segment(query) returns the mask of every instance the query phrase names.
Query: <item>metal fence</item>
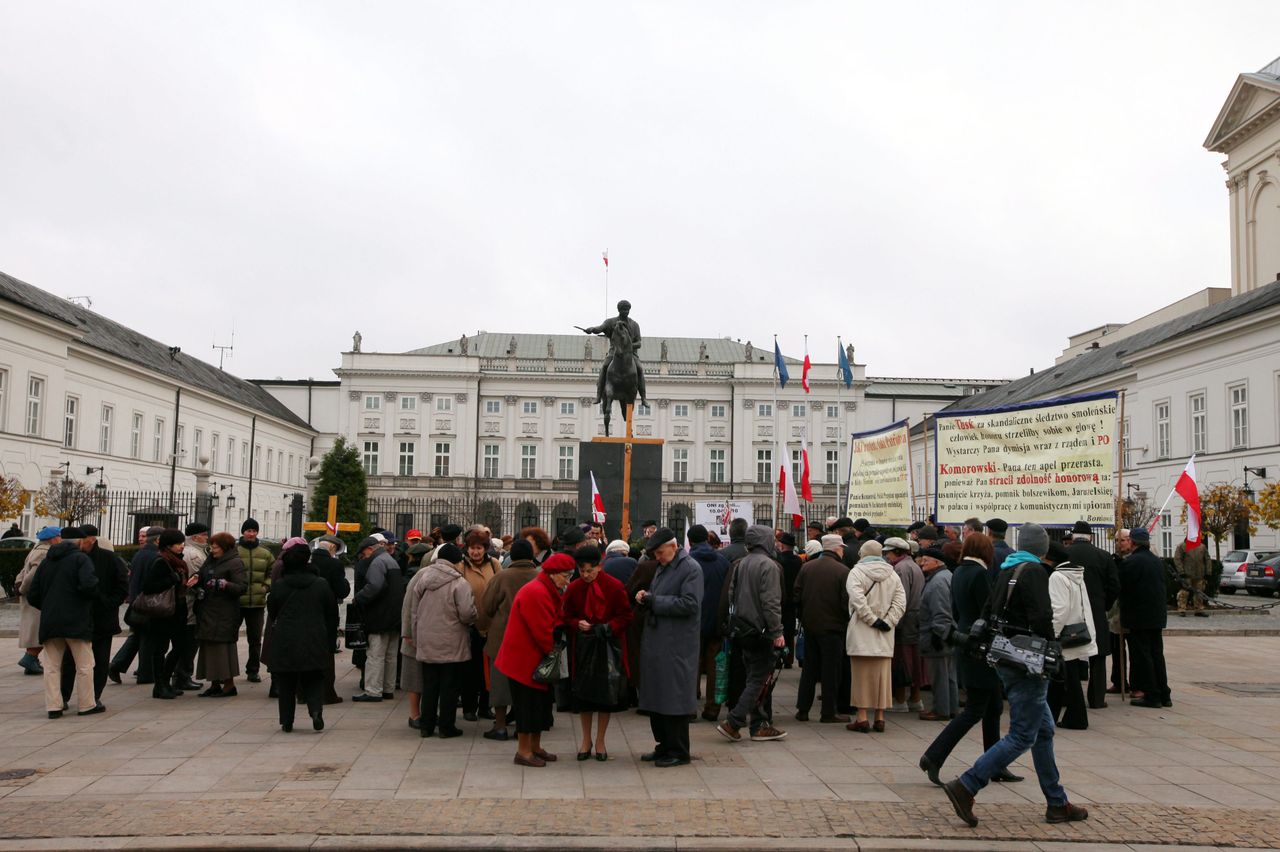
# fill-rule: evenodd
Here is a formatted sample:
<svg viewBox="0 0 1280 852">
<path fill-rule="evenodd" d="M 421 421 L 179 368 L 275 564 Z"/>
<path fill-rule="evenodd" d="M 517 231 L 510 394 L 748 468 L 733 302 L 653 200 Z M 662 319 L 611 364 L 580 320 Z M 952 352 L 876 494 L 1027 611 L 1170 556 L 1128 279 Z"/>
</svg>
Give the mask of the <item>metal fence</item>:
<svg viewBox="0 0 1280 852">
<path fill-rule="evenodd" d="M 412 498 L 371 498 L 368 504 L 369 524 L 394 531 L 401 539 L 410 528 L 425 531 L 450 523 L 467 526 L 476 522 L 487 526 L 497 535 L 518 533 L 524 527 L 539 526 L 556 536 L 589 515 L 587 510 L 580 511 L 575 495 L 570 494 L 531 498 L 497 494 L 462 494 Z M 694 499 L 685 498 L 665 498 L 661 502 L 661 518 L 654 518 L 682 536 L 694 515 Z M 827 517 L 837 514 L 835 504 L 807 504 L 805 521 L 823 522 Z M 755 522 L 767 525 L 773 524 L 773 507 L 771 501 L 753 501 Z M 633 517 L 633 526 L 637 529 L 646 518 Z"/>
<path fill-rule="evenodd" d="M 108 491 L 101 502 L 101 510 L 76 519 L 80 523 L 92 523 L 98 527 L 101 534 L 114 543 L 127 544 L 135 541 L 138 529 L 144 526 L 157 525 L 181 528 L 197 518 L 197 495 L 193 492 L 175 492 L 171 500 L 169 492 Z M 200 508 L 208 515 L 207 500 L 200 500 Z M 204 517 L 206 523 L 210 520 Z"/>
</svg>

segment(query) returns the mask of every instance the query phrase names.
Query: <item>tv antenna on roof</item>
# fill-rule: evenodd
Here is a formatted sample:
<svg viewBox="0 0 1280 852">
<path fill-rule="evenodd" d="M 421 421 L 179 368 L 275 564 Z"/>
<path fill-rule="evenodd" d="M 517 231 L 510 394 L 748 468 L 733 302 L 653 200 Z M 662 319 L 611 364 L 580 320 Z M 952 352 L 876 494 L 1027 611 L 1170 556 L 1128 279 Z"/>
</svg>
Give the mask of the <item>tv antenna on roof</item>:
<svg viewBox="0 0 1280 852">
<path fill-rule="evenodd" d="M 214 343 L 211 348 L 219 351 L 219 369 L 223 370 L 224 357 L 233 357 L 234 345 L 234 327 L 231 332 L 231 342 L 227 345 L 219 345 Z"/>
</svg>

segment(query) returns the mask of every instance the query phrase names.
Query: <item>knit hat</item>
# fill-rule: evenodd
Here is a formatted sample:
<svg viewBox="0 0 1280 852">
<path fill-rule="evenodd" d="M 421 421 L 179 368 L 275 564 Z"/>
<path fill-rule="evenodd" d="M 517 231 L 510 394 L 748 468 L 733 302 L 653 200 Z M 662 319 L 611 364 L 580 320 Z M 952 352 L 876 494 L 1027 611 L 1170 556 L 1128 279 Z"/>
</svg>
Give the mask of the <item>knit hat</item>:
<svg viewBox="0 0 1280 852">
<path fill-rule="evenodd" d="M 61 536 L 61 528 L 54 526 L 46 526 L 37 533 L 37 541 L 48 541 Z"/>
<path fill-rule="evenodd" d="M 688 528 L 687 535 L 688 540 L 691 545 L 704 543 L 708 541 L 709 537 L 707 528 L 701 524 L 695 524 Z"/>
<path fill-rule="evenodd" d="M 549 574 L 573 571 L 577 565 L 576 561 L 572 556 L 562 553 L 555 553 L 543 562 L 541 567 L 543 572 Z"/>
<path fill-rule="evenodd" d="M 796 543 L 796 540 L 794 534 L 787 532 L 783 532 L 779 538 L 780 542 L 789 546 L 794 547 Z"/>
<path fill-rule="evenodd" d="M 829 534 L 823 536 L 819 543 L 822 551 L 835 551 L 837 547 L 844 547 L 844 542 L 841 536 L 834 534 Z"/>
<path fill-rule="evenodd" d="M 309 545 L 305 538 L 298 536 L 287 539 L 282 545 L 281 550 L 283 552 L 297 546 L 300 546 L 309 549 Z"/>
<path fill-rule="evenodd" d="M 882 556 L 883 548 L 881 544 L 874 540 L 868 540 L 862 544 L 858 552 L 859 558 L 874 557 L 878 557 Z"/>
<path fill-rule="evenodd" d="M 245 531 L 252 530 L 256 532 L 260 530 L 259 524 L 255 519 L 251 518 L 246 518 L 241 527 L 241 531 L 242 535 Z"/>
<path fill-rule="evenodd" d="M 606 548 L 606 553 L 618 553 L 629 554 L 630 550 L 628 543 L 620 539 L 611 541 Z M 692 528 L 689 533 L 692 537 Z"/>
<path fill-rule="evenodd" d="M 1038 524 L 1023 524 L 1019 531 L 1017 541 L 1019 549 L 1038 557 L 1043 557 L 1048 553 L 1049 541 L 1047 531 Z"/>
<path fill-rule="evenodd" d="M 1150 535 L 1149 530 L 1145 527 L 1140 526 L 1133 528 L 1130 532 L 1130 539 L 1133 544 L 1138 545 L 1150 545 Z"/>
<path fill-rule="evenodd" d="M 527 540 L 521 539 L 517 539 L 512 542 L 510 549 L 511 562 L 528 560 L 532 560 L 534 555 L 532 546 Z"/>
<path fill-rule="evenodd" d="M 823 550 L 820 540 L 812 539 L 805 543 L 805 552 L 807 556 L 811 558 L 820 555 Z"/>
<path fill-rule="evenodd" d="M 86 538 L 91 537 L 98 537 L 100 534 L 99 528 L 92 524 L 82 524 L 80 527 L 81 536 Z"/>
<path fill-rule="evenodd" d="M 1092 536 L 1092 529 L 1090 524 L 1084 520 L 1078 520 L 1073 526 L 1071 531 L 1073 536 L 1080 535 L 1090 537 Z"/>
<path fill-rule="evenodd" d="M 160 534 L 158 544 L 159 548 L 163 550 L 175 544 L 181 544 L 185 542 L 185 537 L 181 531 L 175 528 L 167 528 Z"/>
<path fill-rule="evenodd" d="M 460 548 L 455 544 L 450 541 L 440 547 L 437 552 L 436 559 L 456 564 L 461 562 L 464 556 Z"/>
<path fill-rule="evenodd" d="M 208 533 L 210 530 L 209 526 L 199 522 L 193 522 L 186 525 L 184 532 L 186 536 L 190 537 L 196 535 Z"/>
</svg>

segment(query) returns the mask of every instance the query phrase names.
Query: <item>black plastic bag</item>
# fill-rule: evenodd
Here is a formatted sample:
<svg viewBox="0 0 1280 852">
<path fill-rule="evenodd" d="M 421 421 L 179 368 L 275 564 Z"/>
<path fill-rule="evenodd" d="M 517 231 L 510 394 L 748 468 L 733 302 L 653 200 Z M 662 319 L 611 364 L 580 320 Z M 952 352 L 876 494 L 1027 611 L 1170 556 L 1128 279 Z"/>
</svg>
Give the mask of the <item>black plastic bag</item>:
<svg viewBox="0 0 1280 852">
<path fill-rule="evenodd" d="M 593 630 L 577 635 L 575 645 L 575 665 L 572 690 L 575 698 L 607 708 L 620 705 L 624 683 L 620 651 L 611 638 L 597 635 Z"/>
</svg>

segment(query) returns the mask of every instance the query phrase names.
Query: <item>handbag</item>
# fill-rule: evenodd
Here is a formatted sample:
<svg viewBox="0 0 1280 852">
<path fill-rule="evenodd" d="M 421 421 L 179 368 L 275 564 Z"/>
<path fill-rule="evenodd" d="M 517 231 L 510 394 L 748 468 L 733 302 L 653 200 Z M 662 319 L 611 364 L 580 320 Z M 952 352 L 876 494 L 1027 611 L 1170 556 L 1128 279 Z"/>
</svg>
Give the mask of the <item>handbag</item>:
<svg viewBox="0 0 1280 852">
<path fill-rule="evenodd" d="M 547 653 L 535 668 L 532 676 L 535 681 L 539 683 L 551 684 L 569 677 L 568 660 L 566 653 L 567 641 L 561 636 L 555 642 L 551 651 Z"/>
<path fill-rule="evenodd" d="M 620 703 L 623 685 L 623 677 L 619 650 L 609 637 L 589 632 L 577 635 L 575 643 L 576 669 L 572 681 L 572 693 L 574 697 L 603 707 L 614 707 Z"/>
<path fill-rule="evenodd" d="M 1086 622 L 1082 621 L 1064 625 L 1057 639 L 1063 649 L 1086 646 L 1093 640 Z"/>
<path fill-rule="evenodd" d="M 175 588 L 171 586 L 163 592 L 139 595 L 130 606 L 135 615 L 140 615 L 148 619 L 163 619 L 172 617 L 176 610 L 176 603 Z"/>
<path fill-rule="evenodd" d="M 728 639 L 746 646 L 753 645 L 763 640 L 765 636 L 765 628 L 757 626 L 747 619 L 737 614 L 736 597 L 736 581 L 739 565 L 735 564 L 733 574 L 730 581 L 729 597 L 728 620 L 727 628 L 725 632 Z"/>
<path fill-rule="evenodd" d="M 150 618 L 137 612 L 132 602 L 127 607 L 123 617 L 125 624 L 134 630 L 142 629 L 150 623 Z"/>
<path fill-rule="evenodd" d="M 347 604 L 344 636 L 346 648 L 350 650 L 366 650 L 368 646 L 367 636 L 363 624 L 359 607 L 355 604 Z"/>
</svg>

